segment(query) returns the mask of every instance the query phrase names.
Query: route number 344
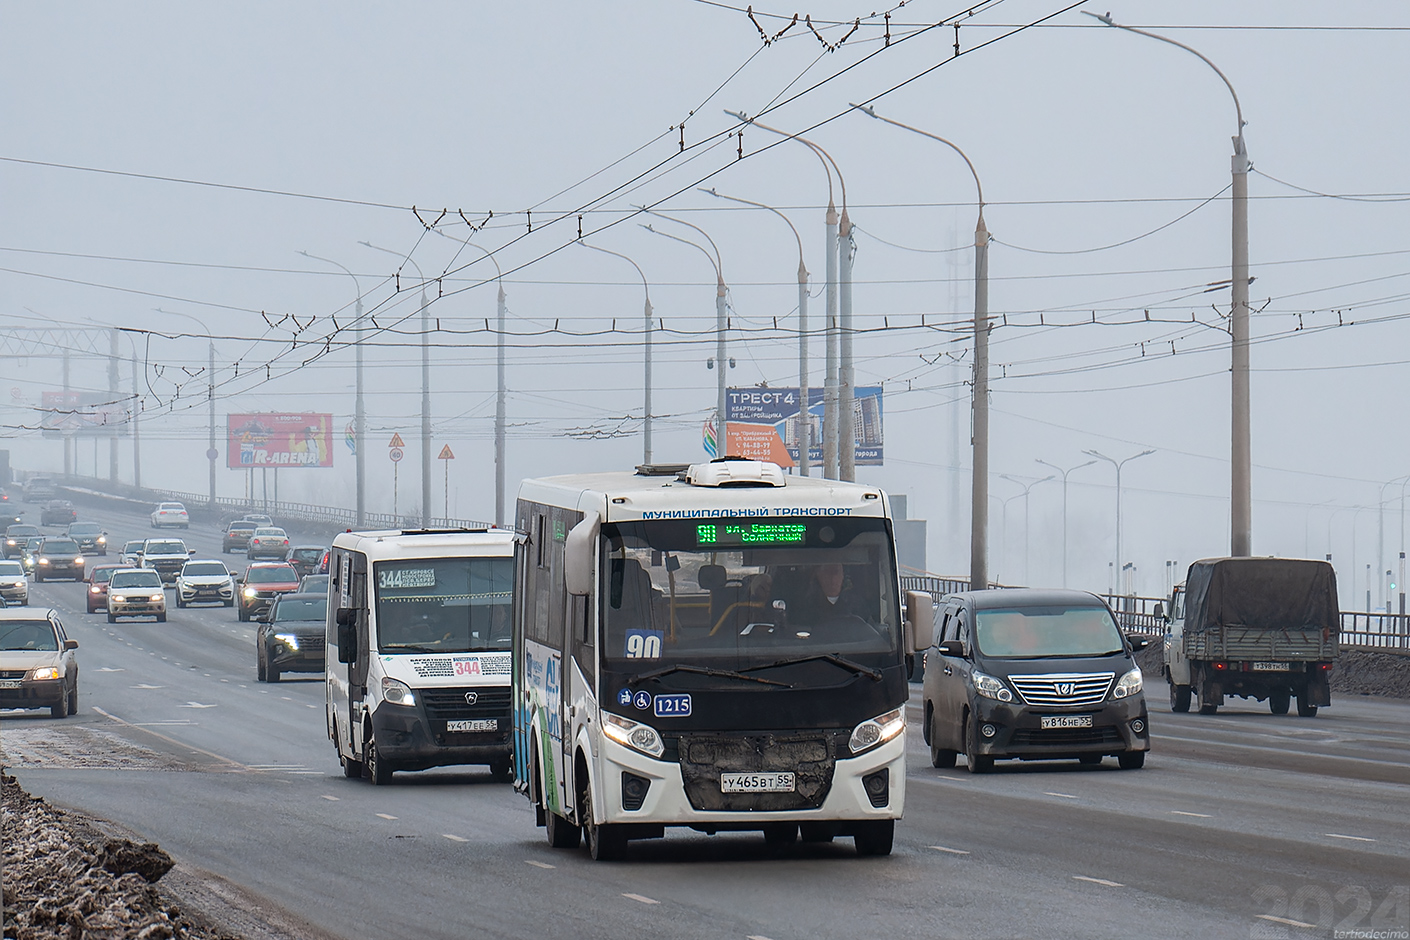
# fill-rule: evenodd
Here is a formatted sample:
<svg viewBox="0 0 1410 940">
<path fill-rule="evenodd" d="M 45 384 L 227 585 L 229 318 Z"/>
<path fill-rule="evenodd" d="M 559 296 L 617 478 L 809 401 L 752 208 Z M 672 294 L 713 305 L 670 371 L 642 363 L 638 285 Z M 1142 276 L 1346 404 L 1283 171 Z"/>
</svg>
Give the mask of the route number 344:
<svg viewBox="0 0 1410 940">
<path fill-rule="evenodd" d="M 1261 910 L 1251 933 L 1252 940 L 1282 940 L 1295 935 L 1289 928 L 1330 930 L 1332 937 L 1372 936 L 1410 940 L 1410 885 L 1391 886 L 1378 905 L 1371 890 L 1361 885 L 1346 885 L 1333 892 L 1319 885 L 1303 886 L 1290 893 L 1285 888 L 1275 885 L 1262 885 L 1253 891 L 1253 899 Z"/>
</svg>

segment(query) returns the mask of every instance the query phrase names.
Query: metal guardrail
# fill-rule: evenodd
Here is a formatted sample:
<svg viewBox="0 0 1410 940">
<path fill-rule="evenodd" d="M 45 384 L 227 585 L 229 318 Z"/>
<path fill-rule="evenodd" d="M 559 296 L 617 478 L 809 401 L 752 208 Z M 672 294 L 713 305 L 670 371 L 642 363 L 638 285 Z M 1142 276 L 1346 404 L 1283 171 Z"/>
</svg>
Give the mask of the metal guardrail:
<svg viewBox="0 0 1410 940">
<path fill-rule="evenodd" d="M 1342 611 L 1340 615 L 1340 644 L 1343 649 L 1350 648 L 1402 653 L 1410 653 L 1410 614 Z M 1168 598 L 1102 594 L 1102 598 L 1111 608 L 1121 629 L 1127 632 L 1151 636 L 1162 636 L 1167 629 L 1164 619 L 1155 615 L 1156 605 L 1168 605 Z M 931 593 L 937 600 L 945 595 L 969 590 L 968 579 L 929 575 L 900 578 L 903 591 L 922 591 Z"/>
<path fill-rule="evenodd" d="M 364 530 L 422 528 L 420 515 L 381 513 L 365 513 L 362 525 L 358 526 L 356 511 L 352 509 L 303 503 L 255 499 L 216 498 L 214 505 L 207 494 L 133 487 L 93 478 L 73 476 L 55 478 L 60 487 L 78 488 L 142 502 L 180 501 L 190 510 L 214 510 L 220 518 L 236 518 L 246 513 L 264 513 L 279 522 L 287 520 L 319 524 L 348 529 L 357 527 Z M 430 521 L 430 528 L 489 528 L 492 524 L 475 520 L 441 517 L 433 517 Z"/>
</svg>

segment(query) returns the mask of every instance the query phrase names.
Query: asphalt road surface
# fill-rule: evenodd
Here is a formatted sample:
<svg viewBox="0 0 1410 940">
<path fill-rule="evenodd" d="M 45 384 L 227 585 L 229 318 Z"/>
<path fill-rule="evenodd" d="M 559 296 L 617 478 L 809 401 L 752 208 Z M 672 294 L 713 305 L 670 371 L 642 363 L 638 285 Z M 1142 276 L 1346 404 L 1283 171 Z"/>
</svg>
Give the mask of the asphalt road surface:
<svg viewBox="0 0 1410 940">
<path fill-rule="evenodd" d="M 80 714 L 61 721 L 43 712 L 0 712 L 0 741 L 7 765 L 31 793 L 115 822 L 163 845 L 185 870 L 214 873 L 333 936 L 382 940 L 407 937 L 800 938 L 837 937 L 1333 937 L 1337 931 L 1390 931 L 1380 937 L 1410 936 L 1410 703 L 1342 698 L 1314 719 L 1273 716 L 1255 703 L 1229 705 L 1214 716 L 1170 714 L 1163 687 L 1149 687 L 1154 749 L 1142 771 L 1061 763 L 1002 764 L 989 776 L 929 767 L 912 699 L 907 809 L 890 858 L 856 858 L 849 840 L 773 849 L 756 833 L 707 835 L 671 830 L 665 840 L 633 843 L 628 861 L 603 864 L 547 845 L 525 799 L 478 767 L 400 774 L 388 789 L 344 778 L 324 728 L 322 676 L 290 676 L 275 685 L 255 682 L 254 629 L 225 607 L 170 609 L 167 624 L 85 615 L 81 585 L 33 585 L 31 602 L 59 608 L 71 636 L 80 640 Z M 113 544 L 149 533 L 145 514 L 101 514 Z M 219 532 L 198 526 L 183 534 L 202 557 L 244 558 L 219 555 Z"/>
</svg>

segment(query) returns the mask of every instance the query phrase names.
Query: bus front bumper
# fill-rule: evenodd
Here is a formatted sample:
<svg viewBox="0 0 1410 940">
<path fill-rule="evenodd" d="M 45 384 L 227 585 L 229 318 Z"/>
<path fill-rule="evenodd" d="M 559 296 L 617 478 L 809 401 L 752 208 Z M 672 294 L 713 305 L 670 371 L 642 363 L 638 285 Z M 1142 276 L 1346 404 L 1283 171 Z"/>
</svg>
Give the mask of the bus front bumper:
<svg viewBox="0 0 1410 940">
<path fill-rule="evenodd" d="M 435 729 L 418 708 L 390 704 L 383 701 L 372 713 L 372 725 L 379 756 L 396 770 L 421 770 L 433 767 L 469 764 L 491 764 L 506 760 L 511 756 L 511 716 L 507 713 L 498 719 L 498 730 L 478 733 L 451 734 Z"/>
</svg>

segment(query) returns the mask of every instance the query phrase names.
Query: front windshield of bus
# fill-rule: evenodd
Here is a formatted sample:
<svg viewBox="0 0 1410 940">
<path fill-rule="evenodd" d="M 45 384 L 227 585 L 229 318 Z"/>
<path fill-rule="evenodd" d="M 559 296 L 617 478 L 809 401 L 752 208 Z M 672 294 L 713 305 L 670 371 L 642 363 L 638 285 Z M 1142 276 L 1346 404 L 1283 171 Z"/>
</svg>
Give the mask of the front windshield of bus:
<svg viewBox="0 0 1410 940">
<path fill-rule="evenodd" d="M 509 651 L 511 643 L 511 606 L 513 583 L 513 559 L 505 557 L 464 557 L 383 561 L 374 563 L 375 607 L 380 651 L 447 653 L 486 651 Z"/>
<path fill-rule="evenodd" d="M 1046 606 L 1008 609 L 982 609 L 977 612 L 975 637 L 978 650 L 988 656 L 1010 658 L 1089 657 L 1110 655 L 1123 650 L 1122 639 L 1107 608 L 1097 606 L 1077 607 Z"/>
<path fill-rule="evenodd" d="M 900 639 L 891 535 L 884 519 L 837 517 L 762 517 L 750 519 L 665 520 L 603 525 L 603 563 L 604 661 L 609 669 L 637 673 L 683 663 L 733 670 L 764 667 L 785 660 L 833 654 L 872 668 L 894 664 Z"/>
</svg>

